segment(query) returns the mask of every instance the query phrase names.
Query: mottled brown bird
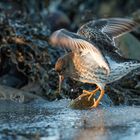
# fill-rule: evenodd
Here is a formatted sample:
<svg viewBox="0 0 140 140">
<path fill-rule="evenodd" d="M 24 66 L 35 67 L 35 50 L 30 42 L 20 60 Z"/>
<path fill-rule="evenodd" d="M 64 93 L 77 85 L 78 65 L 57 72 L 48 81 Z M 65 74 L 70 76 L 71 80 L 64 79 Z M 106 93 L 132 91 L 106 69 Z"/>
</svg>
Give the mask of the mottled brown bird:
<svg viewBox="0 0 140 140">
<path fill-rule="evenodd" d="M 110 18 L 108 19 L 104 19 L 94 20 L 87 23 L 80 27 L 77 33 L 70 32 L 64 29 L 59 29 L 61 30 L 56 31 L 51 35 L 50 39 L 51 45 L 58 46 L 72 50 L 66 54 L 58 59 L 56 63 L 55 68 L 59 75 L 59 87 L 61 86 L 61 82 L 64 77 L 70 77 L 75 80 L 80 81 L 84 83 L 89 83 L 98 85 L 96 89 L 90 92 L 83 89 L 83 94 L 78 97 L 80 98 L 84 96 L 88 96 L 89 101 L 93 95 L 99 90 L 101 91 L 99 97 L 94 103 L 92 107 L 97 107 L 105 92 L 104 89 L 106 84 L 113 82 L 121 78 L 136 68 L 140 67 L 140 62 L 136 60 L 127 59 L 120 56 L 117 50 L 114 39 L 133 29 L 139 25 L 131 19 L 119 18 Z"/>
</svg>

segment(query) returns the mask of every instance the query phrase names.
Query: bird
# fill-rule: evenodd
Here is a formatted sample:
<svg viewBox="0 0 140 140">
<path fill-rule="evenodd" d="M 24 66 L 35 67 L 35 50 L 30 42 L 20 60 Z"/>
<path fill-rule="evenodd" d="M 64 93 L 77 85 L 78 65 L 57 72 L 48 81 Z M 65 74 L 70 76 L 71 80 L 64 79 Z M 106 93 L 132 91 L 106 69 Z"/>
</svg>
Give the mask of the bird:
<svg viewBox="0 0 140 140">
<path fill-rule="evenodd" d="M 58 59 L 55 65 L 55 69 L 59 76 L 59 93 L 60 89 L 63 79 L 69 77 L 74 80 L 79 81 L 85 83 L 94 84 L 98 87 L 92 91 L 83 90 L 83 93 L 79 97 L 80 100 L 83 96 L 87 96 L 89 101 L 98 91 L 100 91 L 100 95 L 94 102 L 91 108 L 96 108 L 99 104 L 101 100 L 105 93 L 105 85 L 111 83 L 120 79 L 129 73 L 133 70 L 140 67 L 140 61 L 131 59 L 124 58 L 119 52 L 116 43 L 115 39 L 122 35 L 131 31 L 140 25 L 131 19 L 125 18 L 121 18 L 117 17 L 115 18 L 103 18 L 95 20 L 92 20 L 84 24 L 80 27 L 76 33 L 69 31 L 65 29 L 60 29 L 52 33 L 50 37 L 50 42 L 52 46 L 60 47 L 65 49 L 66 53 Z"/>
</svg>

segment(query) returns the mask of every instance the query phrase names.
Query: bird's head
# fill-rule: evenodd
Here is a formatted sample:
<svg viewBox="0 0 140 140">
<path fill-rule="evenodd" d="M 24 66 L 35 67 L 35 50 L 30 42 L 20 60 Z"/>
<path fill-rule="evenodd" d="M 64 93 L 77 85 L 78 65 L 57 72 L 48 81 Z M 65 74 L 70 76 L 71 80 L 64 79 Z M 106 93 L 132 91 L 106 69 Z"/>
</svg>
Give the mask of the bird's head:
<svg viewBox="0 0 140 140">
<path fill-rule="evenodd" d="M 67 65 L 66 59 L 65 59 L 61 57 L 61 58 L 58 59 L 55 65 L 55 70 L 59 75 L 63 75 L 64 77 L 65 73 L 65 72 Z"/>
<path fill-rule="evenodd" d="M 58 73 L 59 77 L 59 94 L 61 90 L 62 81 L 64 80 L 64 77 L 69 77 L 70 71 L 70 61 L 68 55 L 65 56 L 61 57 L 57 60 L 57 61 L 55 65 L 55 71 Z"/>
</svg>

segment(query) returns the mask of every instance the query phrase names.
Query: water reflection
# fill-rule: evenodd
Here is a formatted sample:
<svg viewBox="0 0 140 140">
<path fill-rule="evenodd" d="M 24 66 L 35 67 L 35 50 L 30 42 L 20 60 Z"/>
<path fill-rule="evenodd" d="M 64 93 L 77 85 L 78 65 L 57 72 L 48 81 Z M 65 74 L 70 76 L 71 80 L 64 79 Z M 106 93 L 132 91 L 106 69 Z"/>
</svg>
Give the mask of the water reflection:
<svg viewBox="0 0 140 140">
<path fill-rule="evenodd" d="M 96 118 L 96 124 L 95 121 L 91 119 L 91 121 L 90 121 L 87 119 L 85 118 L 84 122 L 84 126 L 83 129 L 81 129 L 76 138 L 76 140 L 93 140 L 91 139 L 98 140 L 109 140 L 108 130 L 106 128 L 104 120 L 105 119 L 103 110 L 99 109 L 98 111 L 97 109 L 97 113 L 96 116 L 92 116 L 95 118 Z M 88 120 L 90 123 L 90 125 L 88 124 Z M 93 127 L 89 127 L 89 126 L 93 125 L 91 126 Z"/>
</svg>

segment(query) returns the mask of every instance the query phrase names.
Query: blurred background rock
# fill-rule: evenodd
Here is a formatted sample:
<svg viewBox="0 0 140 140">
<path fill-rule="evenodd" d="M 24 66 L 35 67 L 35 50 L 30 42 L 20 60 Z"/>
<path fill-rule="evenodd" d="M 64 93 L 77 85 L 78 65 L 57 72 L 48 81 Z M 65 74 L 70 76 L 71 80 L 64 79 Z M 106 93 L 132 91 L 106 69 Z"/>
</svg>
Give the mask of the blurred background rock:
<svg viewBox="0 0 140 140">
<path fill-rule="evenodd" d="M 58 93 L 58 77 L 57 73 L 53 70 L 55 62 L 59 56 L 63 54 L 63 50 L 57 49 L 50 46 L 48 42 L 48 39 L 51 33 L 56 30 L 62 28 L 67 28 L 68 30 L 76 32 L 79 27 L 87 21 L 99 18 L 115 17 L 132 18 L 138 22 L 140 22 L 140 1 L 138 0 L 92 0 L 24 0 L 1 0 L 0 3 L 0 84 L 6 86 L 15 88 L 29 92 L 37 95 L 49 100 L 53 100 L 57 98 L 70 98 L 74 99 L 81 93 L 83 88 L 90 89 L 94 88 L 94 86 L 73 81 L 74 80 L 69 79 L 64 82 L 62 89 L 62 93 L 61 97 Z M 139 69 L 124 78 L 112 84 L 107 86 L 107 93 L 115 105 L 116 104 L 140 104 L 140 76 Z M 128 34 L 123 36 L 116 40 L 121 53 L 125 57 L 140 60 L 140 29 L 137 29 L 132 32 Z M 10 95 L 10 89 L 9 92 Z"/>
</svg>

